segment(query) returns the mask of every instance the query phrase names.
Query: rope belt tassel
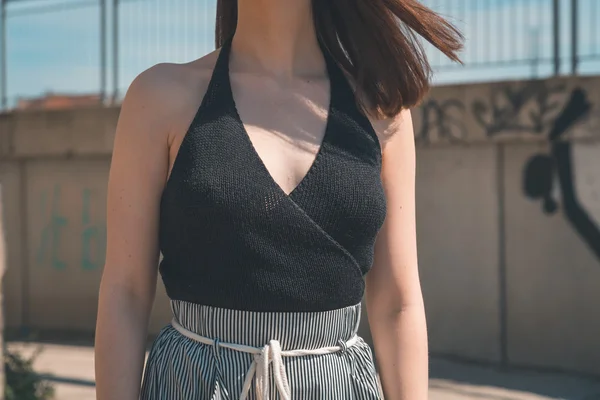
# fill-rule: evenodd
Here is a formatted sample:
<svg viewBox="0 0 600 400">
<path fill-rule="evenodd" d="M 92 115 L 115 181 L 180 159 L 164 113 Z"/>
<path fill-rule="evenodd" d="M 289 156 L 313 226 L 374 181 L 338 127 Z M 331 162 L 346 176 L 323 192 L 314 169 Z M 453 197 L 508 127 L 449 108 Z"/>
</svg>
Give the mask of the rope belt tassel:
<svg viewBox="0 0 600 400">
<path fill-rule="evenodd" d="M 183 327 L 174 319 L 171 324 L 179 333 L 188 338 L 207 345 L 216 346 L 254 355 L 254 359 L 247 373 L 239 400 L 246 400 L 249 396 L 252 379 L 255 378 L 255 387 L 258 400 L 270 400 L 269 386 L 270 376 L 270 364 L 273 364 L 273 375 L 277 389 L 282 400 L 291 400 L 291 391 L 288 378 L 283 361 L 283 357 L 297 357 L 332 354 L 340 351 L 344 351 L 353 346 L 359 341 L 356 335 L 346 342 L 340 341 L 339 345 L 309 350 L 300 349 L 283 351 L 278 340 L 272 340 L 262 348 L 222 342 L 201 336 Z"/>
</svg>

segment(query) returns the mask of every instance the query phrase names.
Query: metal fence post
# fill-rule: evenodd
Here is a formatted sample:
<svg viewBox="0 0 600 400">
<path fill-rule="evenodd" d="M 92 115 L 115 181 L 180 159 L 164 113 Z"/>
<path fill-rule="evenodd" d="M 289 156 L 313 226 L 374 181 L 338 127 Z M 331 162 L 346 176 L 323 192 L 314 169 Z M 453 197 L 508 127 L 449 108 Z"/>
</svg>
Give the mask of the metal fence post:
<svg viewBox="0 0 600 400">
<path fill-rule="evenodd" d="M 560 71 L 560 0 L 553 0 L 553 50 L 554 72 L 555 76 L 559 75 Z"/>
<path fill-rule="evenodd" d="M 0 69 L 1 67 L 0 76 L 0 85 L 1 109 L 6 111 L 7 105 L 7 56 L 6 47 L 7 33 L 6 24 L 7 20 L 6 15 L 6 4 L 7 0 L 0 0 L 0 22 L 1 26 L 0 35 Z"/>
<path fill-rule="evenodd" d="M 578 0 L 571 0 L 571 71 L 572 75 L 577 75 L 578 71 L 578 31 L 579 25 L 578 4 Z"/>
<path fill-rule="evenodd" d="M 113 14 L 112 23 L 113 33 L 112 31 L 113 41 L 113 83 L 112 104 L 116 104 L 118 97 L 118 91 L 119 79 L 118 75 L 119 59 L 119 0 L 113 0 Z"/>
<path fill-rule="evenodd" d="M 107 69 L 106 42 L 106 37 L 107 27 L 106 22 L 107 18 L 107 14 L 106 10 L 107 4 L 106 0 L 99 0 L 100 14 L 99 28 L 100 36 L 100 100 L 101 104 L 104 104 L 106 97 L 106 85 L 107 78 L 106 73 Z"/>
</svg>

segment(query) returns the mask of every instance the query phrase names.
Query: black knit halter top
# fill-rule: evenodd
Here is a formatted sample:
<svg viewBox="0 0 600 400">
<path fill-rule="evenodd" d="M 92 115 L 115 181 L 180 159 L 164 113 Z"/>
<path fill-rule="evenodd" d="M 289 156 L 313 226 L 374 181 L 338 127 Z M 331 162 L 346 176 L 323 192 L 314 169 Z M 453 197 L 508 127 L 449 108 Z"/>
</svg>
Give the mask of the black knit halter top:
<svg viewBox="0 0 600 400">
<path fill-rule="evenodd" d="M 231 46 L 230 39 L 222 47 L 205 96 L 181 145 L 162 196 L 160 211 L 160 246 L 163 257 L 160 270 L 168 295 L 171 299 L 224 308 L 253 311 L 324 311 L 359 304 L 364 292 L 364 276 L 372 265 L 375 238 L 385 218 L 386 204 L 380 176 L 381 151 L 377 137 L 369 121 L 358 109 L 353 92 L 342 71 L 325 51 L 331 94 L 325 135 L 315 160 L 300 184 L 288 196 L 273 179 L 255 150 L 236 109 L 229 79 L 229 57 Z"/>
</svg>

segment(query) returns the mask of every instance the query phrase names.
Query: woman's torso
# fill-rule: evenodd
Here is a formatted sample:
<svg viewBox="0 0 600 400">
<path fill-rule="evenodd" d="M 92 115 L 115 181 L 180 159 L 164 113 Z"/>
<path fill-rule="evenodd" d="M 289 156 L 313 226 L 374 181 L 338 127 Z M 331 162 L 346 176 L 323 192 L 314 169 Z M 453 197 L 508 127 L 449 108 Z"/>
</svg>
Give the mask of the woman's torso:
<svg viewBox="0 0 600 400">
<path fill-rule="evenodd" d="M 340 80 L 341 70 L 334 81 L 323 78 L 280 81 L 254 74 L 230 72 L 232 110 L 227 110 L 227 81 L 219 82 L 217 90 L 208 87 L 220 52 L 215 52 L 193 63 L 176 66 L 180 71 L 177 78 L 181 91 L 169 138 L 169 175 L 161 206 L 161 249 L 165 258 L 160 268 L 169 295 L 175 299 L 225 307 L 262 311 L 313 311 L 347 306 L 359 301 L 363 290 L 362 277 L 370 267 L 373 240 L 385 214 L 385 201 L 378 174 L 381 160 L 380 145 L 368 119 L 358 112 L 349 86 Z M 211 90 L 216 97 L 210 106 L 197 107 Z M 261 246 L 271 247 L 267 256 L 261 255 Z M 173 169 L 177 159 L 182 157 L 181 168 Z M 285 235 L 285 244 L 276 242 Z M 266 202 L 258 210 L 256 202 Z M 257 248 L 247 250 L 248 242 Z M 248 260 L 247 268 L 239 263 Z M 230 294 L 216 295 L 224 290 Z"/>
<path fill-rule="evenodd" d="M 230 76 L 238 110 L 247 132 L 257 152 L 275 181 L 289 194 L 306 173 L 314 160 L 325 131 L 329 99 L 329 83 L 326 77 L 309 81 L 302 79 L 282 83 L 272 78 L 248 73 L 232 71 Z M 169 150 L 169 171 L 171 171 L 182 141 L 202 99 L 210 80 L 215 60 L 212 59 L 219 53 L 212 53 L 208 58 L 199 60 L 181 69 L 187 72 L 185 79 L 189 84 L 181 89 L 188 90 L 195 88 L 188 96 L 195 100 L 185 104 L 182 116 L 175 121 L 177 127 L 171 135 Z"/>
</svg>

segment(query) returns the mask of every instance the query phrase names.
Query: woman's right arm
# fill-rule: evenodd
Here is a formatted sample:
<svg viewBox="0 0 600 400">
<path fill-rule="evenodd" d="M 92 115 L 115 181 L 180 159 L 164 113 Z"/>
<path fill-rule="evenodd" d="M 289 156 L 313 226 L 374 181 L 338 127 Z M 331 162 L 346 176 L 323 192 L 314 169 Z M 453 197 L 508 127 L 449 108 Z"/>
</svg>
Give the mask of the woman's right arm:
<svg viewBox="0 0 600 400">
<path fill-rule="evenodd" d="M 123 102 L 117 126 L 108 184 L 107 209 L 107 243 L 106 260 L 100 286 L 95 345 L 95 363 L 97 400 L 138 400 L 143 367 L 148 321 L 155 294 L 159 254 L 158 239 L 159 210 L 160 198 L 168 171 L 168 148 L 169 120 L 172 116 L 165 100 L 170 98 L 169 85 L 165 85 L 165 71 L 163 66 L 156 66 L 140 74 L 131 85 Z"/>
</svg>

